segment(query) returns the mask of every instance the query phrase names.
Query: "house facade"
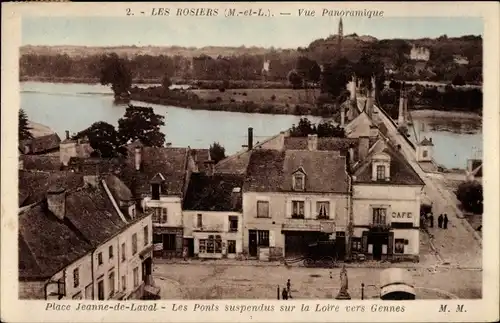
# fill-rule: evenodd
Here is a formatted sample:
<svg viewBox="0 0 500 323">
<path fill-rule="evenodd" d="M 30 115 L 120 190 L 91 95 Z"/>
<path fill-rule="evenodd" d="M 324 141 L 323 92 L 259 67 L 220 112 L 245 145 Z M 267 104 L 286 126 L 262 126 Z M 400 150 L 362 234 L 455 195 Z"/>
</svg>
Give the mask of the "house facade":
<svg viewBox="0 0 500 323">
<path fill-rule="evenodd" d="M 152 269 L 152 221 L 151 214 L 143 213 L 136 205 L 128 188 L 117 178 L 111 175 L 103 176 L 83 176 L 84 185 L 75 189 L 68 190 L 60 186 L 53 186 L 48 190 L 46 198 L 20 209 L 19 216 L 19 298 L 24 299 L 86 299 L 91 300 L 128 299 L 142 299 L 151 293 L 154 297 L 159 291 L 153 284 L 151 277 Z"/>
<path fill-rule="evenodd" d="M 345 230 L 347 223 L 348 191 L 348 177 L 345 157 L 334 151 L 318 151 L 314 144 L 307 150 L 270 150 L 261 149 L 252 151 L 243 190 L 243 205 L 244 223 L 243 250 L 251 257 L 262 258 L 262 254 L 277 258 L 304 254 L 311 242 L 337 239 L 343 243 L 339 242 L 335 257 L 343 257 L 345 253 Z"/>
<path fill-rule="evenodd" d="M 216 174 L 199 174 L 192 174 L 183 206 L 183 214 L 184 236 L 187 256 L 202 258 L 237 258 L 243 253 L 243 229 L 242 196 L 243 177 L 238 175 Z"/>
</svg>

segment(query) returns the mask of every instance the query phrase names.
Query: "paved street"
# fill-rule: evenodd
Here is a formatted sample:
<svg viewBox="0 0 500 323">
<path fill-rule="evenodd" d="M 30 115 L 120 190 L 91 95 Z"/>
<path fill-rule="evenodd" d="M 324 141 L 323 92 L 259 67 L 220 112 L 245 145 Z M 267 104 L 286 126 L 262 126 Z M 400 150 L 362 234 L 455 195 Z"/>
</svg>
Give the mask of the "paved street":
<svg viewBox="0 0 500 323">
<path fill-rule="evenodd" d="M 196 261 L 190 264 L 154 264 L 154 282 L 161 288 L 162 299 L 276 299 L 278 284 L 281 288 L 286 285 L 286 279 L 291 279 L 292 288 L 292 296 L 296 299 L 330 299 L 336 296 L 340 287 L 339 268 L 331 269 L 260 265 L 254 265 L 222 264 L 217 262 L 207 263 Z M 481 298 L 481 271 L 440 268 L 436 271 L 426 268 L 408 269 L 414 280 L 418 299 Z M 361 299 L 360 287 L 362 282 L 366 285 L 379 285 L 380 268 L 348 268 L 349 292 L 353 299 Z M 375 298 L 378 294 L 378 287 L 368 286 L 365 290 L 366 298 Z"/>
<path fill-rule="evenodd" d="M 481 242 L 476 239 L 474 231 L 463 217 L 456 204 L 457 202 L 450 192 L 446 189 L 442 180 L 430 176 L 423 171 L 417 163 L 414 150 L 408 144 L 393 125 L 379 109 L 375 107 L 378 114 L 388 129 L 388 135 L 391 140 L 400 145 L 402 153 L 425 182 L 425 192 L 429 198 L 433 201 L 433 212 L 435 216 L 435 227 L 429 230 L 433 237 L 432 242 L 440 257 L 444 263 L 448 263 L 453 266 L 472 267 L 482 267 L 482 251 Z M 447 230 L 437 229 L 437 216 L 442 213 L 447 213 L 449 220 L 449 226 Z"/>
</svg>

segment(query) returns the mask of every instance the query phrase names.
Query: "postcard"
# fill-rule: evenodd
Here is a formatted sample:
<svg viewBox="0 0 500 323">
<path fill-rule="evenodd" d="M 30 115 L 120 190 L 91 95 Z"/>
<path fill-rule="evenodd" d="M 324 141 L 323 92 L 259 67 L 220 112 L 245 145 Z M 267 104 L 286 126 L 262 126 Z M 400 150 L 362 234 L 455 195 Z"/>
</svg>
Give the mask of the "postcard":
<svg viewBox="0 0 500 323">
<path fill-rule="evenodd" d="M 499 5 L 494 3 L 384 3 L 172 2 L 82 3 L 2 3 L 2 238 L 1 318 L 7 322 L 310 322 L 472 322 L 499 320 L 499 158 Z"/>
</svg>

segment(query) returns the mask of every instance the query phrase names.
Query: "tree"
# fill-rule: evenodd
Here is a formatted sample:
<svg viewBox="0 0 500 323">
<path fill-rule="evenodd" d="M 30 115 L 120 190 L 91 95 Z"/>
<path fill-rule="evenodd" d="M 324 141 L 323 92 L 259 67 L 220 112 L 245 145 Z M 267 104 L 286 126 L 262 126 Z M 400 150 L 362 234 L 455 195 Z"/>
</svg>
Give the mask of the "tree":
<svg viewBox="0 0 500 323">
<path fill-rule="evenodd" d="M 483 210 L 483 188 L 481 184 L 477 181 L 468 181 L 466 182 L 462 182 L 458 187 L 456 194 L 457 198 L 461 203 L 464 210 L 478 214 L 482 214 Z"/>
<path fill-rule="evenodd" d="M 328 93 L 335 97 L 340 96 L 346 88 L 350 76 L 352 72 L 351 63 L 345 58 L 341 58 L 333 64 L 327 64 L 324 69 L 323 73 L 323 77 L 321 83 L 321 89 L 323 93 Z"/>
<path fill-rule="evenodd" d="M 162 83 L 161 83 L 163 88 L 165 89 L 169 89 L 169 88 L 172 84 L 172 82 L 170 78 L 167 74 L 165 74 L 162 79 Z"/>
<path fill-rule="evenodd" d="M 164 145 L 165 141 L 165 135 L 160 131 L 160 127 L 165 125 L 164 116 L 155 114 L 153 108 L 147 107 L 129 105 L 126 110 L 124 117 L 118 120 L 118 135 L 121 143 L 125 144 L 131 141 L 140 140 L 145 146 L 160 147 Z"/>
<path fill-rule="evenodd" d="M 300 75 L 296 70 L 291 70 L 288 74 L 288 75 L 287 79 L 294 89 L 299 89 L 303 87 L 303 79 Z"/>
<path fill-rule="evenodd" d="M 466 83 L 464 79 L 460 74 L 456 74 L 452 81 L 452 84 L 456 86 L 461 86 L 466 85 Z"/>
<path fill-rule="evenodd" d="M 297 73 L 305 80 L 310 81 L 315 83 L 319 82 L 321 75 L 321 69 L 319 65 L 316 61 L 310 59 L 304 56 L 302 56 L 298 58 L 296 68 Z"/>
<path fill-rule="evenodd" d="M 211 160 L 215 161 L 215 163 L 217 163 L 221 160 L 225 158 L 226 158 L 225 152 L 225 148 L 217 142 L 214 142 L 210 147 L 209 149 L 210 155 Z"/>
<path fill-rule="evenodd" d="M 305 118 L 301 118 L 297 126 L 293 125 L 289 135 L 292 137 L 306 137 L 310 134 L 316 134 L 320 137 L 335 137 L 344 138 L 346 137 L 343 127 L 342 129 L 339 125 L 335 126 L 330 122 L 322 122 L 317 125 L 313 124 L 309 119 Z"/>
<path fill-rule="evenodd" d="M 19 140 L 25 140 L 33 138 L 33 137 L 30 131 L 31 129 L 28 124 L 28 119 L 27 115 L 23 109 L 19 109 L 18 116 L 18 130 Z"/>
<path fill-rule="evenodd" d="M 88 128 L 78 133 L 74 136 L 74 139 L 78 139 L 87 137 L 89 141 L 91 146 L 101 157 L 108 158 L 114 157 L 118 155 L 119 140 L 118 133 L 113 125 L 102 121 L 94 123 Z"/>
<path fill-rule="evenodd" d="M 127 65 L 125 60 L 118 57 L 117 53 L 112 53 L 112 54 L 101 57 L 100 84 L 107 85 L 111 84 L 112 89 L 116 97 L 128 93 L 131 87 L 132 83 L 132 75 L 130 70 Z"/>
</svg>

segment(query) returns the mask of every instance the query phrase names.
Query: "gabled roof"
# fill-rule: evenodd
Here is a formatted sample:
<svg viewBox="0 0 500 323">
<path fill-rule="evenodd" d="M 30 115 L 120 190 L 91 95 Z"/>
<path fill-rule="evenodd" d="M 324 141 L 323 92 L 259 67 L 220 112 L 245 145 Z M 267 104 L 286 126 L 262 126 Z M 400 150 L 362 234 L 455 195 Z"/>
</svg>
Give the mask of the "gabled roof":
<svg viewBox="0 0 500 323">
<path fill-rule="evenodd" d="M 47 152 L 52 150 L 59 149 L 59 145 L 61 141 L 59 137 L 56 133 L 51 133 L 53 134 L 49 134 L 21 141 L 21 148 L 24 152 L 24 147 L 27 146 L 29 147 L 29 154 L 35 154 Z"/>
<path fill-rule="evenodd" d="M 385 141 L 381 139 L 371 148 L 366 159 L 358 164 L 355 168 L 353 174 L 355 178 L 354 183 L 369 183 L 387 185 L 426 185 L 420 177 L 406 160 L 404 156 L 400 153 L 396 147 L 394 147 Z M 390 181 L 372 181 L 372 158 L 379 153 L 386 153 L 390 158 Z"/>
<path fill-rule="evenodd" d="M 363 111 L 355 118 L 345 126 L 346 135 L 349 137 L 370 136 L 370 128 L 375 125 L 372 119 Z"/>
<path fill-rule="evenodd" d="M 433 141 L 432 143 L 432 139 L 427 139 L 425 136 L 424 139 L 418 144 L 421 146 L 434 146 Z"/>
<path fill-rule="evenodd" d="M 142 161 L 140 171 L 136 170 L 134 157 L 136 145 L 132 144 L 127 147 L 128 155 L 124 169 L 121 173 L 121 177 L 128 187 L 130 187 L 134 195 L 139 195 L 150 194 L 150 184 L 152 179 L 160 172 L 165 179 L 162 189 L 167 195 L 182 195 L 184 191 L 184 187 L 186 179 L 189 148 L 153 147 L 142 147 Z"/>
<path fill-rule="evenodd" d="M 305 187 L 305 192 L 346 193 L 348 188 L 348 178 L 346 170 L 346 158 L 333 151 L 323 151 L 289 150 L 285 151 L 267 150 L 255 150 L 251 156 L 247 172 L 247 176 L 244 186 L 244 190 L 248 191 L 265 192 L 270 192 L 293 191 L 292 182 L 293 173 L 302 166 L 306 174 Z"/>
<path fill-rule="evenodd" d="M 210 176 L 200 173 L 193 173 L 191 177 L 187 192 L 183 202 L 183 210 L 210 211 L 235 211 L 240 212 L 242 205 L 242 198 L 241 194 L 233 194 L 233 188 L 241 188 L 243 185 L 243 176 L 227 174 L 216 174 Z"/>
</svg>

